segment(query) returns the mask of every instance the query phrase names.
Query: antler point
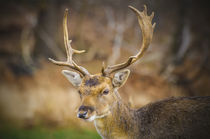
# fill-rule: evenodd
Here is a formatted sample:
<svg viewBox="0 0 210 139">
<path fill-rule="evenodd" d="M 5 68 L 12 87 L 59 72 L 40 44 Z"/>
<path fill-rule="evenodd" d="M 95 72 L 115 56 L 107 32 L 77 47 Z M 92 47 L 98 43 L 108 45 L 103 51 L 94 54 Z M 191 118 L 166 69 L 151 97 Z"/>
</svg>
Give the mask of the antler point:
<svg viewBox="0 0 210 139">
<path fill-rule="evenodd" d="M 134 7 L 130 5 L 127 7 L 132 8 Z"/>
<path fill-rule="evenodd" d="M 52 58 L 48 58 L 48 60 L 53 61 L 53 59 Z"/>
<path fill-rule="evenodd" d="M 146 13 L 144 14 L 147 14 L 147 7 L 148 6 L 144 5 L 144 10 L 142 11 Z"/>
<path fill-rule="evenodd" d="M 152 14 L 150 16 L 151 20 L 152 20 L 154 16 L 154 12 L 152 12 Z"/>
<path fill-rule="evenodd" d="M 48 58 L 48 60 L 55 64 L 57 61 L 51 58 Z"/>
<path fill-rule="evenodd" d="M 156 22 L 154 22 L 152 26 L 153 30 L 155 28 L 156 24 Z"/>
</svg>

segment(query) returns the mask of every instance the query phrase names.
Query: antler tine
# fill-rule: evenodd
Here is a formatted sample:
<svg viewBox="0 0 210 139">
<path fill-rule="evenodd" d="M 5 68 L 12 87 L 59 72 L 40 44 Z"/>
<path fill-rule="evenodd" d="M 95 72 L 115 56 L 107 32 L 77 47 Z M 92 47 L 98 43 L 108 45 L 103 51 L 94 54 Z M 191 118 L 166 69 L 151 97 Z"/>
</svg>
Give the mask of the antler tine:
<svg viewBox="0 0 210 139">
<path fill-rule="evenodd" d="M 72 57 L 74 53 L 81 54 L 79 53 L 83 53 L 86 51 L 84 50 L 76 50 L 71 47 L 71 44 L 72 40 L 69 40 L 68 37 L 67 19 L 68 15 L 68 9 L 66 9 L 64 15 L 63 22 L 64 38 L 64 44 L 67 56 L 67 60 L 65 62 L 63 61 L 57 61 L 50 58 L 49 59 L 51 62 L 57 65 L 62 66 L 66 66 L 81 73 L 83 77 L 84 76 L 89 74 L 87 70 L 83 67 L 79 66 L 73 61 Z"/>
<path fill-rule="evenodd" d="M 103 75 L 107 75 L 125 68 L 129 66 L 135 62 L 143 56 L 148 47 L 152 40 L 154 28 L 155 28 L 155 22 L 152 26 L 152 20 L 154 16 L 154 11 L 149 17 L 147 14 L 147 8 L 145 4 L 144 6 L 144 10 L 141 12 L 135 8 L 131 6 L 128 7 L 137 15 L 139 24 L 142 32 L 142 38 L 143 36 L 142 44 L 140 50 L 136 55 L 132 56 L 130 56 L 128 60 L 126 62 L 119 64 L 111 66 L 109 66 L 104 70 L 102 71 L 104 72 Z"/>
</svg>

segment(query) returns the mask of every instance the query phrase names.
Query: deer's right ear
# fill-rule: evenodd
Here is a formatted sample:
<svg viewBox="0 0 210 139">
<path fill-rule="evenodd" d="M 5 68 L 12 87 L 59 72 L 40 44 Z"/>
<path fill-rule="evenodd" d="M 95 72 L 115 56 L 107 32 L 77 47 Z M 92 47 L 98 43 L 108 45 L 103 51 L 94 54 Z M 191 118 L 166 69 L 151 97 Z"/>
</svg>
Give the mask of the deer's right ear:
<svg viewBox="0 0 210 139">
<path fill-rule="evenodd" d="M 78 73 L 67 70 L 62 70 L 62 74 L 71 82 L 73 86 L 78 87 L 79 87 L 82 81 L 82 79 Z"/>
</svg>

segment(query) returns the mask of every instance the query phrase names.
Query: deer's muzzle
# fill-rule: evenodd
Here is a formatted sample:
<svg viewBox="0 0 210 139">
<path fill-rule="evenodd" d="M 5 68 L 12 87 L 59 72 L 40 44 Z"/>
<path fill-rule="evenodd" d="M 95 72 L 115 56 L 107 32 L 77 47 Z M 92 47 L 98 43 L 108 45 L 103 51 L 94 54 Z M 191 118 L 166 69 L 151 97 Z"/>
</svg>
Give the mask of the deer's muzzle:
<svg viewBox="0 0 210 139">
<path fill-rule="evenodd" d="M 94 110 L 94 108 L 89 106 L 80 106 L 79 110 L 78 111 L 78 115 L 77 116 L 78 118 L 87 119 L 91 117 L 91 114 Z"/>
</svg>

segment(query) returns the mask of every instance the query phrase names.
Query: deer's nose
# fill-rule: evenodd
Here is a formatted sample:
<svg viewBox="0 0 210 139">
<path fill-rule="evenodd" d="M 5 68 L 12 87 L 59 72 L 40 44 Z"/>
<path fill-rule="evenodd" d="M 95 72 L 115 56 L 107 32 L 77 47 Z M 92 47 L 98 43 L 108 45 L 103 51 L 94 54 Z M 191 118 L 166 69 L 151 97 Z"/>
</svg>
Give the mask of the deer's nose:
<svg viewBox="0 0 210 139">
<path fill-rule="evenodd" d="M 94 108 L 89 106 L 80 106 L 78 113 L 78 118 L 86 118 L 88 111 L 91 113 L 94 111 Z"/>
<path fill-rule="evenodd" d="M 78 118 L 84 118 L 82 119 L 86 118 L 87 112 L 88 111 L 82 111 L 84 112 L 79 112 L 78 114 Z"/>
</svg>

